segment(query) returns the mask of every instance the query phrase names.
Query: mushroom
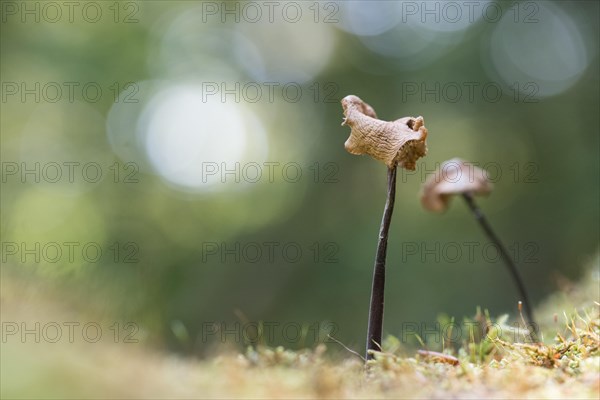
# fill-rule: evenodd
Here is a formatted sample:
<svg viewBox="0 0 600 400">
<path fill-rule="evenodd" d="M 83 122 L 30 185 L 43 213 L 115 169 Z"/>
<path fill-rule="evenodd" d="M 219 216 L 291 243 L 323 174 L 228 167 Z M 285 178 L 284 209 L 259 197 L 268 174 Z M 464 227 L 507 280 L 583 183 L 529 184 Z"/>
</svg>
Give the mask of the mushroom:
<svg viewBox="0 0 600 400">
<path fill-rule="evenodd" d="M 421 201 L 424 208 L 434 212 L 441 212 L 446 210 L 453 195 L 460 194 L 466 202 L 478 222 L 491 242 L 495 244 L 517 288 L 523 303 L 529 324 L 533 329 L 530 336 L 536 341 L 536 327 L 526 287 L 513 260 L 481 210 L 477 205 L 474 198 L 475 195 L 488 195 L 492 190 L 493 186 L 489 181 L 485 171 L 459 158 L 444 161 L 422 186 Z M 519 312 L 521 307 L 519 301 Z"/>
<path fill-rule="evenodd" d="M 379 120 L 373 108 L 355 95 L 350 95 L 343 98 L 341 102 L 345 117 L 341 125 L 348 125 L 351 129 L 350 136 L 345 143 L 346 150 L 354 155 L 368 154 L 377 160 L 385 163 L 387 167 L 387 197 L 380 229 L 373 275 L 370 303 L 365 360 L 373 359 L 373 351 L 380 350 L 383 324 L 385 277 L 385 266 L 389 229 L 394 206 L 396 182 L 397 167 L 414 170 L 417 159 L 424 156 L 427 151 L 426 141 L 427 131 L 422 117 L 405 117 L 391 122 Z"/>
<path fill-rule="evenodd" d="M 380 161 L 384 162 L 390 169 L 397 165 L 409 170 L 414 170 L 416 159 L 425 156 L 427 151 L 426 140 L 428 132 L 424 125 L 423 117 L 406 117 L 390 122 L 377 119 L 374 109 L 356 96 L 350 95 L 345 97 L 341 101 L 345 117 L 341 125 L 349 125 L 351 129 L 350 136 L 345 143 L 345 148 L 349 153 L 357 155 L 367 154 Z"/>
<path fill-rule="evenodd" d="M 468 193 L 475 195 L 487 195 L 492 191 L 493 186 L 489 181 L 485 171 L 459 158 L 444 161 L 426 181 L 422 188 L 422 194 L 421 199 L 423 207 L 430 211 L 441 212 L 446 210 L 453 195 L 457 194 Z"/>
</svg>

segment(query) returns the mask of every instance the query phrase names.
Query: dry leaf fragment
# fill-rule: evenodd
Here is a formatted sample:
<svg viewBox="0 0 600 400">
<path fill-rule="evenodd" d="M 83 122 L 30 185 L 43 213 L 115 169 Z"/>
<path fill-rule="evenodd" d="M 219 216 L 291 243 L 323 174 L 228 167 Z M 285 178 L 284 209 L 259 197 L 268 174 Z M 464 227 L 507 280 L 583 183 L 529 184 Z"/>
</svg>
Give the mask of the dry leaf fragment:
<svg viewBox="0 0 600 400">
<path fill-rule="evenodd" d="M 433 351 L 422 350 L 418 350 L 418 354 L 424 358 L 431 360 L 435 362 L 443 363 L 453 365 L 455 366 L 460 364 L 460 361 L 456 357 L 446 354 Z"/>
<path fill-rule="evenodd" d="M 427 131 L 422 117 L 406 117 L 393 121 L 383 121 L 378 119 L 373 108 L 355 95 L 348 95 L 341 100 L 345 118 L 341 125 L 348 125 L 351 129 L 351 133 L 345 144 L 346 151 L 356 155 L 367 154 L 378 160 L 384 162 L 390 169 L 397 165 L 409 170 L 414 170 L 417 158 L 425 156 L 427 149 L 426 143 Z"/>
<path fill-rule="evenodd" d="M 492 191 L 493 186 L 489 181 L 485 171 L 459 158 L 454 158 L 443 162 L 432 175 L 428 177 L 422 188 L 421 199 L 423 207 L 430 211 L 441 212 L 446 210 L 451 197 L 456 194 L 469 193 L 473 195 L 487 195 Z"/>
</svg>

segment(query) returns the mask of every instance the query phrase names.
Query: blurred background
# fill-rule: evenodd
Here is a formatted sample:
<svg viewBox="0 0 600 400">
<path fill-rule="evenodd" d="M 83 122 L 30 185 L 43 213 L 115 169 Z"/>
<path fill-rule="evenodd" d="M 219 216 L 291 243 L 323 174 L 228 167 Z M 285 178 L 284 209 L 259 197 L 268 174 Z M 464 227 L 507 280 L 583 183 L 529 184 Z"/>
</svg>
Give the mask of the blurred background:
<svg viewBox="0 0 600 400">
<path fill-rule="evenodd" d="M 264 343 L 295 348 L 313 345 L 329 332 L 349 346 L 361 351 L 365 336 L 373 262 L 386 192 L 386 166 L 369 158 L 350 155 L 343 147 L 350 131 L 342 122 L 341 98 L 354 93 L 373 106 L 382 120 L 422 115 L 429 132 L 427 157 L 418 161 L 416 172 L 400 171 L 388 251 L 385 332 L 399 336 L 407 322 L 431 324 L 442 314 L 463 318 L 480 306 L 494 314 L 516 314 L 516 291 L 506 270 L 459 198 L 444 215 L 428 214 L 419 203 L 421 182 L 443 161 L 458 156 L 489 170 L 495 192 L 478 202 L 516 259 L 535 304 L 584 273 L 584 267 L 598 251 L 598 131 L 598 2 L 409 2 L 405 1 L 281 2 L 202 2 L 198 1 L 98 2 L 2 2 L 1 48 L 2 276 L 51 285 L 76 304 L 81 313 L 108 321 L 135 322 L 136 338 L 159 348 L 190 355 L 203 355 L 223 341 L 244 345 L 235 323 L 276 327 Z M 19 295 L 27 303 L 27 284 Z M 224 329 L 234 330 L 222 341 Z"/>
</svg>

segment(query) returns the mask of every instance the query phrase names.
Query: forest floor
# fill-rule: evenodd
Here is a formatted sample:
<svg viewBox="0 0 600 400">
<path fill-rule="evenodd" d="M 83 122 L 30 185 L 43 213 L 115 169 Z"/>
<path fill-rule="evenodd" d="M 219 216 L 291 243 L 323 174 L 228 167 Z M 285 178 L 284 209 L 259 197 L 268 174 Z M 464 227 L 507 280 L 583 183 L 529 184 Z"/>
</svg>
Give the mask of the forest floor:
<svg viewBox="0 0 600 400">
<path fill-rule="evenodd" d="M 195 398 L 567 398 L 600 398 L 600 270 L 596 263 L 582 281 L 555 294 L 536 310 L 543 332 L 543 344 L 517 340 L 504 316 L 491 321 L 485 313 L 479 313 L 475 320 L 494 324 L 482 338 L 473 334 L 468 342 L 447 347 L 445 354 L 408 352 L 398 346 L 398 341 L 389 336 L 384 343 L 384 351 L 377 354 L 366 369 L 360 357 L 347 353 L 347 357 L 331 357 L 323 344 L 307 350 L 291 351 L 282 348 L 254 347 L 241 353 L 230 350 L 205 359 L 187 358 L 150 349 L 143 343 L 128 343 L 111 327 L 105 327 L 99 338 L 94 325 L 84 329 L 85 316 L 64 304 L 55 293 L 31 285 L 9 274 L 3 274 L 1 285 L 1 306 L 2 338 L 0 358 L 0 397 L 5 398 L 152 399 Z M 30 330 L 23 338 L 21 328 Z"/>
</svg>

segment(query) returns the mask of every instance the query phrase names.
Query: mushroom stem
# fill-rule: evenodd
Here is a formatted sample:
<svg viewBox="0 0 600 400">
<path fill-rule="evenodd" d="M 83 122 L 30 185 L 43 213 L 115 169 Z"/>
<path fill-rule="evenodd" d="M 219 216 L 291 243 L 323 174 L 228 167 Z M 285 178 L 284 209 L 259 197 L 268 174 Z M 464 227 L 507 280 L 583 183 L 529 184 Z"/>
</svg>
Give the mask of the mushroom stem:
<svg viewBox="0 0 600 400">
<path fill-rule="evenodd" d="M 530 301 L 523 281 L 514 262 L 499 238 L 494 231 L 483 213 L 477 205 L 473 197 L 470 193 L 466 192 L 462 194 L 462 195 L 480 225 L 488 237 L 498 248 L 501 256 L 510 272 L 512 278 L 518 289 L 520 297 L 521 297 L 529 325 L 532 329 L 530 335 L 533 341 L 537 341 L 537 325 L 534 319 Z"/>
<path fill-rule="evenodd" d="M 368 350 L 380 351 L 383 323 L 384 301 L 385 277 L 385 265 L 387 249 L 388 235 L 391 220 L 395 201 L 396 181 L 397 166 L 388 168 L 387 179 L 387 197 L 380 229 L 375 263 L 374 268 L 370 302 L 368 327 L 365 360 L 373 359 L 373 356 Z"/>
</svg>

